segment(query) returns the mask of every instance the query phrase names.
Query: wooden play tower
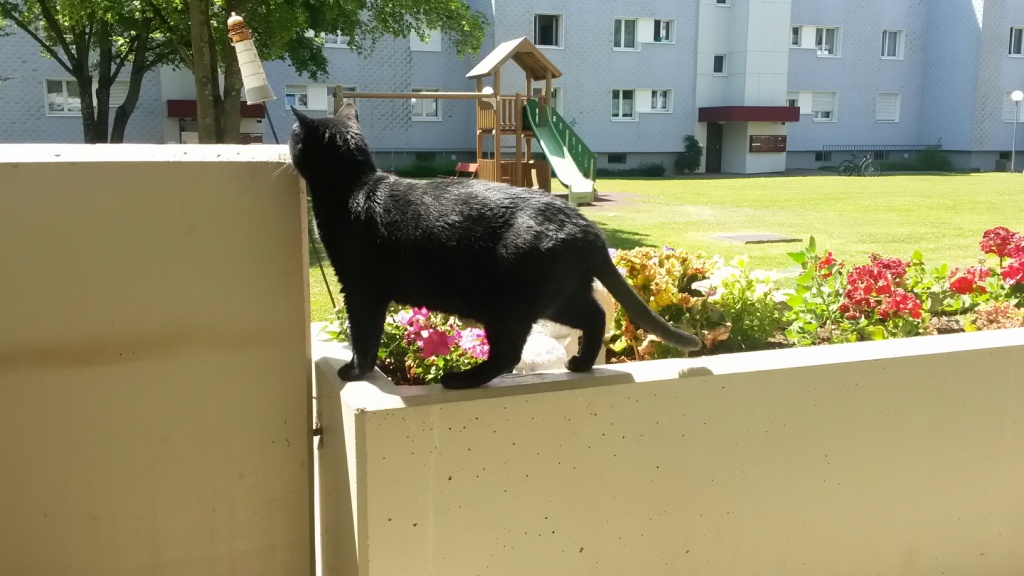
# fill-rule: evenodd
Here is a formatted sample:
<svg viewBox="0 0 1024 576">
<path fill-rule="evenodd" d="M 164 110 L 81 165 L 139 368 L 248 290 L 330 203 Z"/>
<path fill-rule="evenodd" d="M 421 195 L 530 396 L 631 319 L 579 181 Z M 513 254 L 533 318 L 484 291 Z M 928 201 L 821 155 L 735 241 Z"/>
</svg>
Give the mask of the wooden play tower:
<svg viewBox="0 0 1024 576">
<path fill-rule="evenodd" d="M 477 176 L 482 179 L 524 187 L 535 187 L 550 192 L 552 170 L 569 191 L 569 201 L 576 204 L 593 202 L 596 156 L 552 107 L 552 81 L 563 74 L 526 36 L 501 43 L 465 76 L 476 81 L 476 92 L 345 92 L 340 84 L 335 87 L 335 114 L 346 99 L 354 98 L 443 99 L 475 99 Z M 502 66 L 511 59 L 525 74 L 525 91 L 507 95 L 502 94 Z M 534 140 L 538 142 L 543 159 L 534 157 Z M 533 96 L 535 82 L 544 86 L 539 95 Z M 486 78 L 491 78 L 490 85 L 485 85 Z M 488 153 L 486 143 L 491 145 Z"/>
</svg>

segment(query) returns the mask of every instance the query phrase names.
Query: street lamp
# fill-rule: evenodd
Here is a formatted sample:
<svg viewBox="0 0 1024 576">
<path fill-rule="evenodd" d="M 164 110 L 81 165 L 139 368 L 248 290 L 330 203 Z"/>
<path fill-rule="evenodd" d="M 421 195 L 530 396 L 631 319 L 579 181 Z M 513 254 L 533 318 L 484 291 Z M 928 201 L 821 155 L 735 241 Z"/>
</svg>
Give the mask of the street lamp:
<svg viewBox="0 0 1024 576">
<path fill-rule="evenodd" d="M 1011 98 L 1015 104 L 1015 114 L 1013 124 L 1013 139 L 1011 149 L 1011 173 L 1015 172 L 1015 164 L 1016 128 L 1019 117 L 1019 109 L 1021 100 L 1024 100 L 1024 91 L 1016 90 L 1011 93 Z"/>
</svg>

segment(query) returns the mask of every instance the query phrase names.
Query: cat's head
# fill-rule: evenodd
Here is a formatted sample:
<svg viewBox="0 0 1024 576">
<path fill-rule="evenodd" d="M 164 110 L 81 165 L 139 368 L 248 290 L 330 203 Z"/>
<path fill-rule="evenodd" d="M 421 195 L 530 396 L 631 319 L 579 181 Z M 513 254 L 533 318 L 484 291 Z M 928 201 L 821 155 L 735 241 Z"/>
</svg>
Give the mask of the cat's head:
<svg viewBox="0 0 1024 576">
<path fill-rule="evenodd" d="M 331 179 L 343 178 L 347 176 L 358 177 L 377 171 L 361 131 L 355 106 L 349 102 L 343 105 L 337 116 L 313 118 L 292 107 L 291 109 L 296 119 L 289 142 L 289 148 L 292 164 L 307 181 L 313 181 L 322 176 Z"/>
</svg>

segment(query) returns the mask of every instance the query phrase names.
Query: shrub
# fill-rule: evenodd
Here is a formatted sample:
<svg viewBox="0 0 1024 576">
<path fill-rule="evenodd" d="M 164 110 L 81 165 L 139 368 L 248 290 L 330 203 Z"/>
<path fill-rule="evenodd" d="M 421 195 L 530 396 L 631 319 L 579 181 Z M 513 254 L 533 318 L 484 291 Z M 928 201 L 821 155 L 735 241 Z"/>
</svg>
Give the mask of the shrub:
<svg viewBox="0 0 1024 576">
<path fill-rule="evenodd" d="M 938 145 L 931 145 L 919 153 L 915 160 L 915 164 L 917 165 L 919 170 L 928 171 L 953 171 L 953 165 L 951 160 L 946 153 L 942 152 Z"/>
<path fill-rule="evenodd" d="M 609 168 L 598 168 L 596 171 L 596 176 L 601 177 L 663 177 L 666 172 L 665 166 L 660 163 L 655 163 L 643 162 L 638 167 L 617 169 Z"/>
<path fill-rule="evenodd" d="M 627 281 L 653 310 L 669 322 L 693 333 L 702 339 L 709 349 L 728 337 L 730 327 L 721 310 L 709 303 L 703 293 L 693 285 L 699 281 L 707 279 L 710 263 L 701 256 L 691 256 L 668 247 L 663 248 L 642 247 L 629 250 L 610 250 L 613 260 Z M 632 324 L 621 307 L 616 305 L 612 331 L 608 336 L 611 362 L 677 357 L 685 356 L 685 352 L 677 350 Z"/>
<path fill-rule="evenodd" d="M 408 165 L 396 168 L 394 171 L 396 175 L 409 178 L 435 178 L 439 176 L 444 176 L 455 175 L 456 162 L 422 162 L 418 161 Z"/>
<path fill-rule="evenodd" d="M 692 173 L 699 169 L 701 165 L 701 158 L 703 154 L 703 148 L 698 141 L 693 135 L 686 135 L 684 138 L 684 148 L 677 158 L 675 165 L 676 171 L 681 174 L 689 172 Z"/>
<path fill-rule="evenodd" d="M 719 256 L 713 259 L 714 265 L 708 280 L 696 284 L 708 294 L 708 300 L 720 309 L 731 325 L 728 337 L 722 344 L 722 348 L 728 350 L 755 350 L 763 348 L 772 336 L 776 334 L 781 326 L 782 314 L 779 303 L 775 301 L 777 276 L 769 272 L 759 270 L 749 271 L 746 256 L 736 256 L 728 266 L 724 266 Z"/>
</svg>

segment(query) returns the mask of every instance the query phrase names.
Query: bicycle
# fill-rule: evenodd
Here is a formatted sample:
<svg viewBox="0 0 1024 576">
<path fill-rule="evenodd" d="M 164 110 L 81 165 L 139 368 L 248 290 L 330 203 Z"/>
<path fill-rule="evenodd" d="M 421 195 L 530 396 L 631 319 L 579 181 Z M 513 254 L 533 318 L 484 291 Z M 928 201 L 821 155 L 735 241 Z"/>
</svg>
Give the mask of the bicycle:
<svg viewBox="0 0 1024 576">
<path fill-rule="evenodd" d="M 838 175 L 843 176 L 849 176 L 858 173 L 863 176 L 870 177 L 878 176 L 881 170 L 878 164 L 873 161 L 873 153 L 870 152 L 862 156 L 855 154 L 850 154 L 851 158 L 840 163 L 837 170 Z"/>
</svg>

